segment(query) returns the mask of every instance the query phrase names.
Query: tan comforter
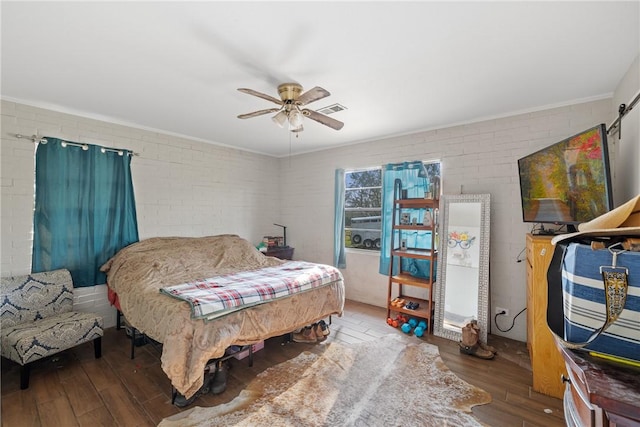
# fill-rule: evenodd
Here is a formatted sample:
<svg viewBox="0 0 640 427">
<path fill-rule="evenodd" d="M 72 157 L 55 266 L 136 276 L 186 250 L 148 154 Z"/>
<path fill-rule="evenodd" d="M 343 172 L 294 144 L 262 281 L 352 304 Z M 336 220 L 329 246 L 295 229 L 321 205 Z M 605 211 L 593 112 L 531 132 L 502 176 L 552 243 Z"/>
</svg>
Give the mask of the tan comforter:
<svg viewBox="0 0 640 427">
<path fill-rule="evenodd" d="M 341 315 L 344 307 L 344 282 L 340 280 L 329 285 L 235 312 L 211 321 L 192 320 L 189 304 L 159 293 L 160 288 L 232 272 L 278 265 L 284 261 L 261 254 L 247 241 L 233 234 L 196 238 L 171 237 L 146 239 L 122 249 L 100 268 L 107 274 L 108 286 L 117 294 L 121 311 L 131 325 L 163 345 L 162 368 L 178 391 L 189 398 L 202 386 L 204 368 L 208 360 L 222 356 L 226 348 L 232 345 L 244 345 L 287 333 L 333 314 Z"/>
</svg>

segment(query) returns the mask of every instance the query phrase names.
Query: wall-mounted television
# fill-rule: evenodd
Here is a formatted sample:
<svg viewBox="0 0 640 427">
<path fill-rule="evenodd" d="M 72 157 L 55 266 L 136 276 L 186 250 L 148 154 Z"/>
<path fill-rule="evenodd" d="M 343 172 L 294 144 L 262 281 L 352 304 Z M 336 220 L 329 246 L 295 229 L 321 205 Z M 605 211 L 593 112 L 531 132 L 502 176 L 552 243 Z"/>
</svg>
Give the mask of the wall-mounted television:
<svg viewBox="0 0 640 427">
<path fill-rule="evenodd" d="M 567 225 L 568 231 L 574 230 L 576 224 L 589 221 L 607 212 L 613 208 L 611 177 L 607 141 L 606 128 L 605 124 L 600 124 L 524 157 L 518 160 L 523 221 L 537 223 L 550 223 L 558 225 Z"/>
</svg>

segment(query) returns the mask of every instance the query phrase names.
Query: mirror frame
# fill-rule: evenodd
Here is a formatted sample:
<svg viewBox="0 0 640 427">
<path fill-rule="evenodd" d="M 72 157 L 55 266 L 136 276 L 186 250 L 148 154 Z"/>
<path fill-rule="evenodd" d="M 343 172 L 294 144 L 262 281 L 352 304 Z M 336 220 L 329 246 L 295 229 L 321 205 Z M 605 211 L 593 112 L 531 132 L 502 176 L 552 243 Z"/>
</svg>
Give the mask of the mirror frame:
<svg viewBox="0 0 640 427">
<path fill-rule="evenodd" d="M 442 195 L 440 199 L 439 216 L 440 217 L 438 230 L 440 238 L 438 249 L 437 276 L 434 299 L 435 306 L 434 335 L 453 340 L 460 341 L 462 333 L 444 328 L 444 312 L 447 283 L 446 271 L 447 247 L 445 236 L 448 236 L 449 222 L 449 212 L 451 204 L 472 203 L 480 203 L 480 214 L 479 259 L 478 294 L 478 308 L 477 319 L 480 330 L 480 341 L 486 343 L 489 326 L 489 254 L 490 232 L 490 194 L 463 194 L 459 195 Z"/>
</svg>

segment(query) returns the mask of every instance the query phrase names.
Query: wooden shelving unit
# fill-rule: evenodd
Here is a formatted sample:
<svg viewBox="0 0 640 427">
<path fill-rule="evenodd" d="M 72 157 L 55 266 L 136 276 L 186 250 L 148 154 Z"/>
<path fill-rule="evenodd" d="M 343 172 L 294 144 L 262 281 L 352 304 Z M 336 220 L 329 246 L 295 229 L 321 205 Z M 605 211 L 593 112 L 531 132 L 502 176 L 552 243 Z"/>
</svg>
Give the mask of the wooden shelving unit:
<svg viewBox="0 0 640 427">
<path fill-rule="evenodd" d="M 433 292 L 435 269 L 434 264 L 437 258 L 437 252 L 435 247 L 437 224 L 435 211 L 438 207 L 438 201 L 433 199 L 418 198 L 406 199 L 399 198 L 401 191 L 401 183 L 397 182 L 394 189 L 394 202 L 391 231 L 392 235 L 391 242 L 387 305 L 387 317 L 391 317 L 392 312 L 404 314 L 425 319 L 428 325 L 428 332 L 432 331 L 433 307 Z M 429 261 L 428 278 L 418 277 L 403 269 L 402 258 L 410 258 Z M 432 232 L 430 247 L 404 247 L 402 241 L 408 241 L 409 234 L 416 232 Z M 422 212 L 421 222 L 405 224 L 400 221 L 403 213 L 413 214 L 417 212 Z M 415 309 L 394 306 L 390 303 L 396 298 L 401 298 L 408 302 L 418 303 L 419 307 Z M 425 289 L 425 298 L 405 295 L 406 287 L 411 287 Z M 395 265 L 397 269 L 393 275 Z M 396 287 L 398 292 L 393 293 Z"/>
</svg>

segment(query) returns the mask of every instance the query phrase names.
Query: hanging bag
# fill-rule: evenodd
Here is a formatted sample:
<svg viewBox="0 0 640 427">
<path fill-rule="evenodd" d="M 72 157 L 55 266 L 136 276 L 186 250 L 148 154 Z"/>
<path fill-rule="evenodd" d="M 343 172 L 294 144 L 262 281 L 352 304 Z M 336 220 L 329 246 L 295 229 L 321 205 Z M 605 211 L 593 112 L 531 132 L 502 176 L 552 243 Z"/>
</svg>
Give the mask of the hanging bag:
<svg viewBox="0 0 640 427">
<path fill-rule="evenodd" d="M 640 254 L 637 242 L 640 235 L 640 195 L 618 208 L 579 227 L 580 232 L 555 237 L 552 241 L 556 246 L 547 274 L 548 290 L 547 324 L 561 345 L 569 348 L 586 350 L 627 361 L 640 362 Z"/>
</svg>

